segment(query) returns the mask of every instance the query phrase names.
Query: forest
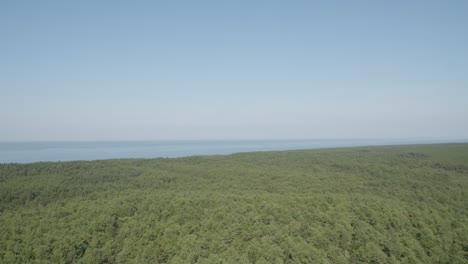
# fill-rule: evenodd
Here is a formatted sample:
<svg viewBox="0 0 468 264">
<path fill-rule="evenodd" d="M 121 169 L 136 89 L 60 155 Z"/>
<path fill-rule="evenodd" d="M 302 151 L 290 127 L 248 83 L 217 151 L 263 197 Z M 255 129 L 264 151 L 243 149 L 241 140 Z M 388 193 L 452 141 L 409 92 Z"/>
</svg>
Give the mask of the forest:
<svg viewBox="0 0 468 264">
<path fill-rule="evenodd" d="M 0 263 L 468 263 L 468 143 L 454 144 L 412 145 L 240 153 L 229 155 L 195 156 L 180 158 L 126 159 L 18 164 L 0 164 Z"/>
</svg>

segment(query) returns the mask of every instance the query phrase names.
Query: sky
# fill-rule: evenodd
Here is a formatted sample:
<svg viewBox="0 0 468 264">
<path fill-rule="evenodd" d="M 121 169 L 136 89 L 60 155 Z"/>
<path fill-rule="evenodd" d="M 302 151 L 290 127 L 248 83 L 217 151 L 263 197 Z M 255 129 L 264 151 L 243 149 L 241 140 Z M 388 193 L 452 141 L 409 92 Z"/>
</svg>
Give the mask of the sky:
<svg viewBox="0 0 468 264">
<path fill-rule="evenodd" d="M 359 138 L 468 139 L 468 1 L 381 1 L 377 0 L 359 1 L 203 1 L 38 1 L 0 0 L 0 141 L 104 140 L 227 139 L 310 139 Z"/>
</svg>

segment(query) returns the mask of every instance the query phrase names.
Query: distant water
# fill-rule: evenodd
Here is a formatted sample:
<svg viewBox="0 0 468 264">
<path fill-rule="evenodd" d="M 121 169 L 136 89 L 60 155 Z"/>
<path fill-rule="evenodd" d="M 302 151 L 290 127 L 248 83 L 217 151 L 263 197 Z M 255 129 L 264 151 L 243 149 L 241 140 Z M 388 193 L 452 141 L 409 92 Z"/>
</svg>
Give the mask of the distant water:
<svg viewBox="0 0 468 264">
<path fill-rule="evenodd" d="M 24 163 L 44 161 L 94 160 L 99 159 L 175 157 L 198 155 L 228 154 L 240 152 L 283 150 L 308 149 L 359 146 L 368 146 L 402 144 L 429 143 L 442 143 L 450 141 L 406 140 L 366 140 L 362 139 L 344 140 L 338 140 L 334 139 L 326 140 L 232 140 L 192 141 L 137 141 L 97 142 L 0 142 L 0 163 Z"/>
</svg>

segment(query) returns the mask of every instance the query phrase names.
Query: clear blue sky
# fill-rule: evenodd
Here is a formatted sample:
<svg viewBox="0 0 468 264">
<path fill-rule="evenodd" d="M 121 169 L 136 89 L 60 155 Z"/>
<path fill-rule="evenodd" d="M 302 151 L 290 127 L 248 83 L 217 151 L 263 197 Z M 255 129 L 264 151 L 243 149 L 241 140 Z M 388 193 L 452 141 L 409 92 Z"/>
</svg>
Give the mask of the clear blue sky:
<svg viewBox="0 0 468 264">
<path fill-rule="evenodd" d="M 37 140 L 101 140 L 331 138 L 468 138 L 468 1 L 157 1 L 35 1 L 9 0 L 0 2 L 0 141 Z"/>
</svg>

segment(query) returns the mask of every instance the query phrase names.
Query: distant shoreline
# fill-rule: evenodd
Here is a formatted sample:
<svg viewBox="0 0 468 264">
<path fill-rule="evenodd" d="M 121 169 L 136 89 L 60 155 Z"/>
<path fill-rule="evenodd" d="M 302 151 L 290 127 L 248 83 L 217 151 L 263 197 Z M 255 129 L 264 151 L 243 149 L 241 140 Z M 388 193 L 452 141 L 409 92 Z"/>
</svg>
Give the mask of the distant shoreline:
<svg viewBox="0 0 468 264">
<path fill-rule="evenodd" d="M 374 142 L 374 144 L 365 144 L 359 145 L 355 144 L 343 145 L 331 140 L 336 145 L 319 144 L 326 140 L 262 140 L 210 141 L 148 141 L 136 142 L 124 141 L 112 142 L 108 141 L 104 142 L 33 142 L 7 143 L 9 145 L 20 145 L 25 144 L 25 146 L 10 150 L 10 153 L 20 154 L 25 153 L 30 155 L 27 159 L 31 160 L 17 161 L 12 160 L 4 162 L 8 150 L 2 149 L 3 142 L 0 143 L 0 164 L 9 164 L 13 163 L 24 164 L 29 164 L 43 162 L 65 162 L 88 161 L 118 160 L 137 159 L 179 158 L 185 158 L 189 157 L 231 155 L 243 153 L 270 152 L 297 151 L 339 149 L 381 147 L 415 146 L 428 145 L 441 145 L 468 144 L 468 140 L 436 142 L 400 142 L 396 143 Z M 282 146 L 261 146 L 255 149 L 255 146 L 248 146 L 244 151 L 241 146 L 237 150 L 231 146 L 230 148 L 225 145 L 215 145 L 215 147 L 221 147 L 221 149 L 212 148 L 211 150 L 201 149 L 197 149 L 205 143 L 222 143 L 226 144 L 235 142 L 244 143 L 266 143 L 317 142 L 316 146 L 309 147 L 293 146 L 287 147 L 290 145 Z M 195 143 L 193 152 L 187 151 L 188 155 L 160 155 L 150 156 L 152 148 L 164 148 L 169 146 L 163 145 L 158 145 L 161 143 L 169 143 L 176 144 L 176 147 L 190 147 L 190 143 Z M 74 155 L 83 157 L 87 156 L 86 152 L 92 151 L 98 149 L 97 153 L 92 154 L 99 157 L 103 152 L 107 153 L 108 157 L 98 158 L 93 159 L 89 158 L 80 158 L 74 159 L 69 157 Z M 40 160 L 43 153 L 57 155 L 68 152 L 73 152 L 63 159 L 52 158 L 49 160 Z M 129 152 L 123 152 L 122 149 L 137 147 L 134 158 Z M 43 148 L 33 149 L 28 148 L 28 144 L 35 144 L 44 145 Z M 171 153 L 170 150 L 163 150 L 155 149 L 156 154 Z M 67 147 L 59 146 L 64 143 Z M 138 156 L 138 149 L 142 156 Z M 189 146 L 182 144 L 188 142 Z M 342 140 L 338 142 L 344 142 L 348 140 Z M 76 145 L 71 147 L 69 144 Z M 30 156 L 34 154 L 38 156 Z M 359 142 L 351 141 L 355 143 Z"/>
</svg>

